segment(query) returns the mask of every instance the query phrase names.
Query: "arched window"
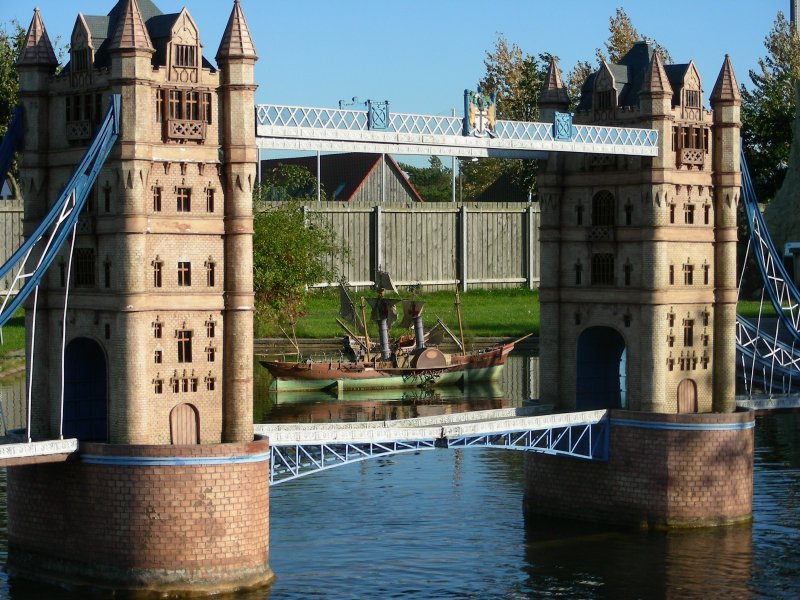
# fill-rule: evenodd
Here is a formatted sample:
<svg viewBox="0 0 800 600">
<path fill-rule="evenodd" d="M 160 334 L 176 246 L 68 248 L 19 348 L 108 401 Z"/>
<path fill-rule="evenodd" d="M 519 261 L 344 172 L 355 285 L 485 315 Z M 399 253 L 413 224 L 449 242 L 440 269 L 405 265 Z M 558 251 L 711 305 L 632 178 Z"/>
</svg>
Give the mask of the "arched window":
<svg viewBox="0 0 800 600">
<path fill-rule="evenodd" d="M 611 226 L 615 225 L 615 202 L 614 197 L 608 190 L 603 190 L 594 195 L 592 202 L 592 225 L 597 226 Z"/>
</svg>

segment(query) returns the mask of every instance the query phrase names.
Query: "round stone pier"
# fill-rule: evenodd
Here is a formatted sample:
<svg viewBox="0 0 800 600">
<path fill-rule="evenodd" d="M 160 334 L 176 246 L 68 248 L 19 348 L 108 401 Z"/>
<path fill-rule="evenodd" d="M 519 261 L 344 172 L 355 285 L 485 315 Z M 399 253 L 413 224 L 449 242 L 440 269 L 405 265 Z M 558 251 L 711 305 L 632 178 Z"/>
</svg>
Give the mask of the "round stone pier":
<svg viewBox="0 0 800 600">
<path fill-rule="evenodd" d="M 529 453 L 525 457 L 526 485 L 524 507 L 526 516 L 551 516 L 652 528 L 711 526 L 750 521 L 752 512 L 754 416 L 752 412 L 716 414 L 664 414 L 610 410 L 608 462 L 597 462 L 568 457 Z"/>
<path fill-rule="evenodd" d="M 64 463 L 8 467 L 8 565 L 9 573 L 60 584 L 98 587 L 106 589 L 171 593 L 216 593 L 263 585 L 274 579 L 268 563 L 269 511 L 269 448 L 266 438 L 251 443 L 177 446 L 123 445 L 81 443 L 77 458 Z"/>
</svg>

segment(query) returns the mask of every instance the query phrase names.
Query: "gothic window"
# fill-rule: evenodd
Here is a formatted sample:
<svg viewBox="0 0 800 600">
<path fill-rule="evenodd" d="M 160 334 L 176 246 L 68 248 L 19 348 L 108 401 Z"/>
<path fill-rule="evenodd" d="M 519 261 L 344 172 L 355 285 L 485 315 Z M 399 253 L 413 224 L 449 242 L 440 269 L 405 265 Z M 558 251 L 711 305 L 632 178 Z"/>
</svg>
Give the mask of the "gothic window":
<svg viewBox="0 0 800 600">
<path fill-rule="evenodd" d="M 207 391 L 214 391 L 215 387 L 215 381 L 216 381 L 214 377 L 209 376 L 205 378 L 206 387 Z"/>
<path fill-rule="evenodd" d="M 202 119 L 209 124 L 213 123 L 212 122 L 212 104 L 211 93 L 202 93 L 202 102 L 201 111 Z"/>
<path fill-rule="evenodd" d="M 164 110 L 166 90 L 162 89 L 157 89 L 155 93 L 155 114 L 156 122 L 163 122 L 164 114 Z"/>
<path fill-rule="evenodd" d="M 629 263 L 626 263 L 623 268 L 624 274 L 624 282 L 626 286 L 631 286 L 631 280 L 633 265 Z"/>
<path fill-rule="evenodd" d="M 709 279 L 710 281 L 709 272 L 709 265 L 704 263 L 703 268 L 703 273 L 704 285 L 709 285 Z"/>
<path fill-rule="evenodd" d="M 610 285 L 614 283 L 614 255 L 610 253 L 598 253 L 592 255 L 592 265 L 591 280 L 593 285 Z"/>
<path fill-rule="evenodd" d="M 81 287 L 89 287 L 95 285 L 95 251 L 91 248 L 75 248 L 75 285 Z"/>
<path fill-rule="evenodd" d="M 213 214 L 214 210 L 215 190 L 212 188 L 206 188 L 205 192 L 206 196 L 206 211 Z"/>
<path fill-rule="evenodd" d="M 710 219 L 710 206 L 711 205 L 708 204 L 704 205 L 704 224 L 708 226 Z"/>
<path fill-rule="evenodd" d="M 104 210 L 106 213 L 110 212 L 110 191 L 111 193 L 110 187 L 106 186 L 103 190 L 104 200 Z"/>
<path fill-rule="evenodd" d="M 157 259 L 152 262 L 153 270 L 153 284 L 155 288 L 161 288 L 162 284 L 163 262 Z"/>
<path fill-rule="evenodd" d="M 669 220 L 670 224 L 674 224 L 675 222 L 675 204 L 673 204 L 675 203 L 669 204 Z"/>
<path fill-rule="evenodd" d="M 684 346 L 689 347 L 693 346 L 693 337 L 694 319 L 684 319 L 683 322 Z"/>
<path fill-rule="evenodd" d="M 674 326 L 675 314 L 671 312 L 667 314 L 668 324 L 670 328 Z"/>
<path fill-rule="evenodd" d="M 582 279 L 582 266 L 580 263 L 576 263 L 578 264 L 575 264 L 575 284 L 577 285 L 581 285 Z"/>
<path fill-rule="evenodd" d="M 693 276 L 694 266 L 690 264 L 684 264 L 682 268 L 684 276 L 684 285 L 693 285 Z"/>
<path fill-rule="evenodd" d="M 170 379 L 170 383 L 171 387 L 173 393 L 177 393 L 180 392 L 180 379 L 174 376 Z"/>
<path fill-rule="evenodd" d="M 111 288 L 111 262 L 107 259 L 104 263 L 104 288 Z"/>
<path fill-rule="evenodd" d="M 191 286 L 191 262 L 178 262 L 177 272 L 178 274 L 178 286 L 182 287 L 186 287 Z"/>
<path fill-rule="evenodd" d="M 609 192 L 604 190 L 599 192 L 593 197 L 592 204 L 592 225 L 597 226 L 613 226 L 615 223 L 615 204 L 613 195 Z"/>
<path fill-rule="evenodd" d="M 160 212 L 162 209 L 162 187 L 152 187 L 153 195 L 153 212 Z"/>
<path fill-rule="evenodd" d="M 199 97 L 199 93 L 195 91 L 187 91 L 185 94 L 185 118 L 189 120 L 199 120 L 199 112 L 200 106 Z"/>
<path fill-rule="evenodd" d="M 198 388 L 198 378 L 196 377 L 191 377 L 189 380 L 190 391 L 193 392 L 197 392 Z"/>
<path fill-rule="evenodd" d="M 207 287 L 214 287 L 215 283 L 215 271 L 216 263 L 211 260 L 205 262 L 206 269 L 207 281 Z"/>
<path fill-rule="evenodd" d="M 177 330 L 176 335 L 178 355 L 178 363 L 188 363 L 192 362 L 192 330 Z"/>
<path fill-rule="evenodd" d="M 169 119 L 183 119 L 183 112 L 182 93 L 178 90 L 169 90 Z"/>
<path fill-rule="evenodd" d="M 633 206 L 629 204 L 625 206 L 625 217 L 626 225 L 630 226 L 632 223 L 632 216 Z"/>
<path fill-rule="evenodd" d="M 611 108 L 614 104 L 615 100 L 614 95 L 615 90 L 607 90 L 596 92 L 597 109 L 606 109 Z"/>
<path fill-rule="evenodd" d="M 178 212 L 190 212 L 191 208 L 191 188 L 180 187 L 176 189 L 176 203 Z"/>
<path fill-rule="evenodd" d="M 699 108 L 701 105 L 701 92 L 697 90 L 685 90 L 685 96 L 686 106 L 692 108 Z"/>
<path fill-rule="evenodd" d="M 212 320 L 206 321 L 207 337 L 211 338 L 215 337 L 216 329 L 216 322 Z"/>
<path fill-rule="evenodd" d="M 195 67 L 197 64 L 197 47 L 193 45 L 184 45 L 176 44 L 174 47 L 174 66 L 181 67 Z"/>
<path fill-rule="evenodd" d="M 695 204 L 684 204 L 684 220 L 685 224 L 694 224 Z"/>
<path fill-rule="evenodd" d="M 154 393 L 157 394 L 162 394 L 163 392 L 163 379 L 158 378 L 153 380 L 154 388 Z"/>
<path fill-rule="evenodd" d="M 91 51 L 88 47 L 83 49 L 73 50 L 72 53 L 70 68 L 73 72 L 83 72 L 88 71 L 91 65 Z"/>
<path fill-rule="evenodd" d="M 154 338 L 159 339 L 161 339 L 163 335 L 163 325 L 164 324 L 157 320 L 151 325 L 153 326 Z"/>
<path fill-rule="evenodd" d="M 702 314 L 703 318 L 703 323 L 704 327 L 708 327 L 709 325 L 710 314 L 709 311 L 705 310 Z"/>
<path fill-rule="evenodd" d="M 154 363 L 157 364 L 162 364 L 163 360 L 163 351 L 161 350 L 155 350 L 154 353 Z"/>
<path fill-rule="evenodd" d="M 674 285 L 674 265 L 669 265 L 669 283 L 670 285 Z"/>
<path fill-rule="evenodd" d="M 583 225 L 583 215 L 584 209 L 583 205 L 579 205 L 575 207 L 576 213 L 576 223 L 578 226 Z"/>
<path fill-rule="evenodd" d="M 216 348 L 212 346 L 208 346 L 207 348 L 206 346 L 206 353 L 207 361 L 210 362 L 215 362 L 216 350 Z"/>
</svg>

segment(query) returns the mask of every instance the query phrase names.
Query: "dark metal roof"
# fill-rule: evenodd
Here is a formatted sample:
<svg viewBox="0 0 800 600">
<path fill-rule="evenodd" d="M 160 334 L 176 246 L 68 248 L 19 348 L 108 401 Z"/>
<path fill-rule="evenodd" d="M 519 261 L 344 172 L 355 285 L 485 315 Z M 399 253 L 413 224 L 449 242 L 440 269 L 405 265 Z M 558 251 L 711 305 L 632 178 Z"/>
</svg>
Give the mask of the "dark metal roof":
<svg viewBox="0 0 800 600">
<path fill-rule="evenodd" d="M 639 95 L 654 49 L 645 40 L 636 43 L 620 60 L 618 64 L 608 64 L 609 69 L 614 76 L 617 93 L 618 106 L 639 106 Z M 685 75 L 690 64 L 671 64 L 663 66 L 674 93 L 673 100 L 673 106 L 678 104 Z M 581 96 L 576 111 L 586 111 L 592 109 L 592 104 L 594 84 L 598 71 L 588 76 L 581 89 Z"/>
</svg>

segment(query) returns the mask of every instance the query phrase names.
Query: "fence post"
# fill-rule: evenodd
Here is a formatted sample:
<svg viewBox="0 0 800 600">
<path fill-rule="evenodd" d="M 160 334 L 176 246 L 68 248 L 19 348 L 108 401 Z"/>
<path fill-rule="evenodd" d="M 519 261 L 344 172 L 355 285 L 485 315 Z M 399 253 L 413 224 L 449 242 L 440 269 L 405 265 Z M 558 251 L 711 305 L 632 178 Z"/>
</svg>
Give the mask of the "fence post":
<svg viewBox="0 0 800 600">
<path fill-rule="evenodd" d="M 534 220 L 533 205 L 529 204 L 526 208 L 526 227 L 527 231 L 526 240 L 526 250 L 525 255 L 527 287 L 531 290 L 535 289 L 534 282 L 534 254 L 535 250 L 534 243 Z"/>
<path fill-rule="evenodd" d="M 383 249 L 382 220 L 382 210 L 380 205 L 373 206 L 373 224 L 371 246 L 372 254 L 370 278 L 373 282 L 377 281 L 377 271 L 382 267 Z"/>
<path fill-rule="evenodd" d="M 458 215 L 460 223 L 458 230 L 460 232 L 459 249 L 459 269 L 456 276 L 460 278 L 460 288 L 462 292 L 466 292 L 468 288 L 467 278 L 468 274 L 468 216 L 468 211 L 466 206 L 462 204 L 459 209 Z"/>
</svg>

